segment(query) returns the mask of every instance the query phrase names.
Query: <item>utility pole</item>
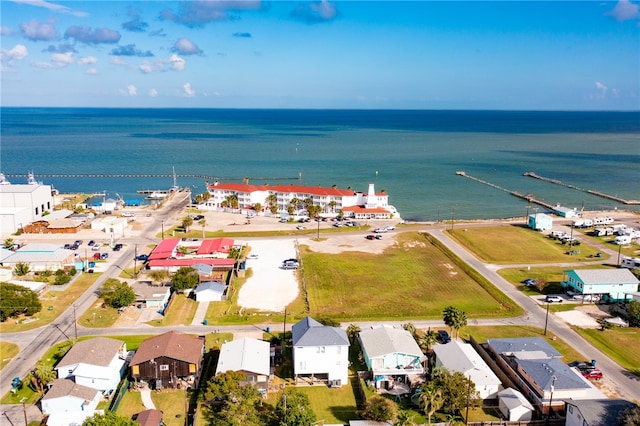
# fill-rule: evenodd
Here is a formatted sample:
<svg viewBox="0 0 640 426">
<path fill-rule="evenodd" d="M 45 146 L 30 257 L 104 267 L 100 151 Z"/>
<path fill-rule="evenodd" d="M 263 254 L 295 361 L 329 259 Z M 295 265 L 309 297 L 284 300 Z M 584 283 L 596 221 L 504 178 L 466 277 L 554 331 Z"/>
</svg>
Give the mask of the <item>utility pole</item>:
<svg viewBox="0 0 640 426">
<path fill-rule="evenodd" d="M 79 339 L 78 338 L 77 328 L 76 311 L 76 306 L 77 305 L 73 304 L 73 314 L 74 328 L 75 340 Z"/>
<path fill-rule="evenodd" d="M 544 334 L 546 337 L 547 331 L 548 318 L 549 312 L 549 308 L 550 302 L 547 301 L 546 315 L 545 320 Z"/>
</svg>

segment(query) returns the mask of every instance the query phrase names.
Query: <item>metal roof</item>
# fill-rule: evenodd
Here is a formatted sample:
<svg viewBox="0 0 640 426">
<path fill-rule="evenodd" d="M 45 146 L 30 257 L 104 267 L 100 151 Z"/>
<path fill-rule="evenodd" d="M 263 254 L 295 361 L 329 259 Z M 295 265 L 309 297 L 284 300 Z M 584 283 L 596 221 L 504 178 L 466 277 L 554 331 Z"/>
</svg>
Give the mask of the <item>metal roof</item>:
<svg viewBox="0 0 640 426">
<path fill-rule="evenodd" d="M 326 326 L 311 318 L 311 317 L 307 317 L 292 326 L 292 341 L 294 346 L 349 346 L 349 341 L 345 331 L 339 328 L 335 327 Z"/>
</svg>

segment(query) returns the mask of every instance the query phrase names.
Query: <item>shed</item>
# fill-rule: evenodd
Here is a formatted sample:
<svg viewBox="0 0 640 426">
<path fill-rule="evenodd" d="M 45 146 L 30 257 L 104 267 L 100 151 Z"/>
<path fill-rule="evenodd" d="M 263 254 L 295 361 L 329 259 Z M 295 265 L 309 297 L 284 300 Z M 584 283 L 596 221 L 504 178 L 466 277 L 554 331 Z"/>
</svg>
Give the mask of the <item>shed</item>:
<svg viewBox="0 0 640 426">
<path fill-rule="evenodd" d="M 498 395 L 499 409 L 506 420 L 511 421 L 528 421 L 532 419 L 534 408 L 528 400 L 524 396 L 522 393 L 512 388 L 508 388 L 499 392 Z"/>
<path fill-rule="evenodd" d="M 220 301 L 225 300 L 226 292 L 226 287 L 225 283 L 214 281 L 206 281 L 208 282 L 203 282 L 198 285 L 195 290 L 195 298 L 197 302 L 203 302 Z"/>
<path fill-rule="evenodd" d="M 538 231 L 542 231 L 552 229 L 553 223 L 553 219 L 551 216 L 544 213 L 537 213 L 529 215 L 528 220 L 528 227 Z"/>
</svg>

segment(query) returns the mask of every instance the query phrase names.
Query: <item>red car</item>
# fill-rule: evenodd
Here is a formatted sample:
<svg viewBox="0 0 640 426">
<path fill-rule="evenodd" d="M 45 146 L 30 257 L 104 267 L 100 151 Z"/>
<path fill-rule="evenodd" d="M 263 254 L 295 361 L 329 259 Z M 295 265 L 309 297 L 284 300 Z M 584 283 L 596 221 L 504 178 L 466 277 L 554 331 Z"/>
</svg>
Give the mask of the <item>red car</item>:
<svg viewBox="0 0 640 426">
<path fill-rule="evenodd" d="M 603 378 L 603 374 L 600 370 L 596 369 L 590 369 L 588 370 L 582 370 L 581 372 L 584 377 L 588 379 L 597 380 L 599 380 Z"/>
<path fill-rule="evenodd" d="M 94 259 L 99 260 L 101 258 L 101 254 L 99 253 L 95 253 L 93 256 Z"/>
</svg>

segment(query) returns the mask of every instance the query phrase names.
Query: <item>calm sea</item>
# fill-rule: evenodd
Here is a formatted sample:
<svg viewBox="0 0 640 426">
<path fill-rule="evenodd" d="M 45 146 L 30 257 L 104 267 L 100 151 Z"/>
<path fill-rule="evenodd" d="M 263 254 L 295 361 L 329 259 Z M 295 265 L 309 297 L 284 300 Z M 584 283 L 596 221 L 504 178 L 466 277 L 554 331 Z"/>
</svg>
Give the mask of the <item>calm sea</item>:
<svg viewBox="0 0 640 426">
<path fill-rule="evenodd" d="M 173 166 L 177 174 L 201 174 L 225 180 L 249 177 L 252 184 L 297 183 L 348 188 L 366 192 L 369 182 L 389 192 L 391 204 L 395 205 L 405 219 L 425 221 L 451 219 L 498 218 L 525 216 L 527 203 L 505 192 L 456 175 L 458 170 L 510 190 L 531 194 L 550 203 L 589 210 L 627 208 L 609 200 L 523 176 L 527 170 L 580 187 L 610 193 L 628 199 L 640 199 L 640 112 L 518 112 L 490 111 L 267 110 L 27 108 L 1 108 L 0 172 L 25 176 L 10 178 L 13 183 L 26 183 L 26 173 L 33 170 L 37 179 L 64 192 L 105 192 L 111 197 L 141 198 L 135 190 L 170 188 L 173 178 L 43 178 L 47 174 L 171 174 Z M 202 178 L 178 178 L 177 185 L 190 186 L 195 194 L 206 189 Z M 277 181 L 269 178 L 296 178 Z"/>
</svg>

